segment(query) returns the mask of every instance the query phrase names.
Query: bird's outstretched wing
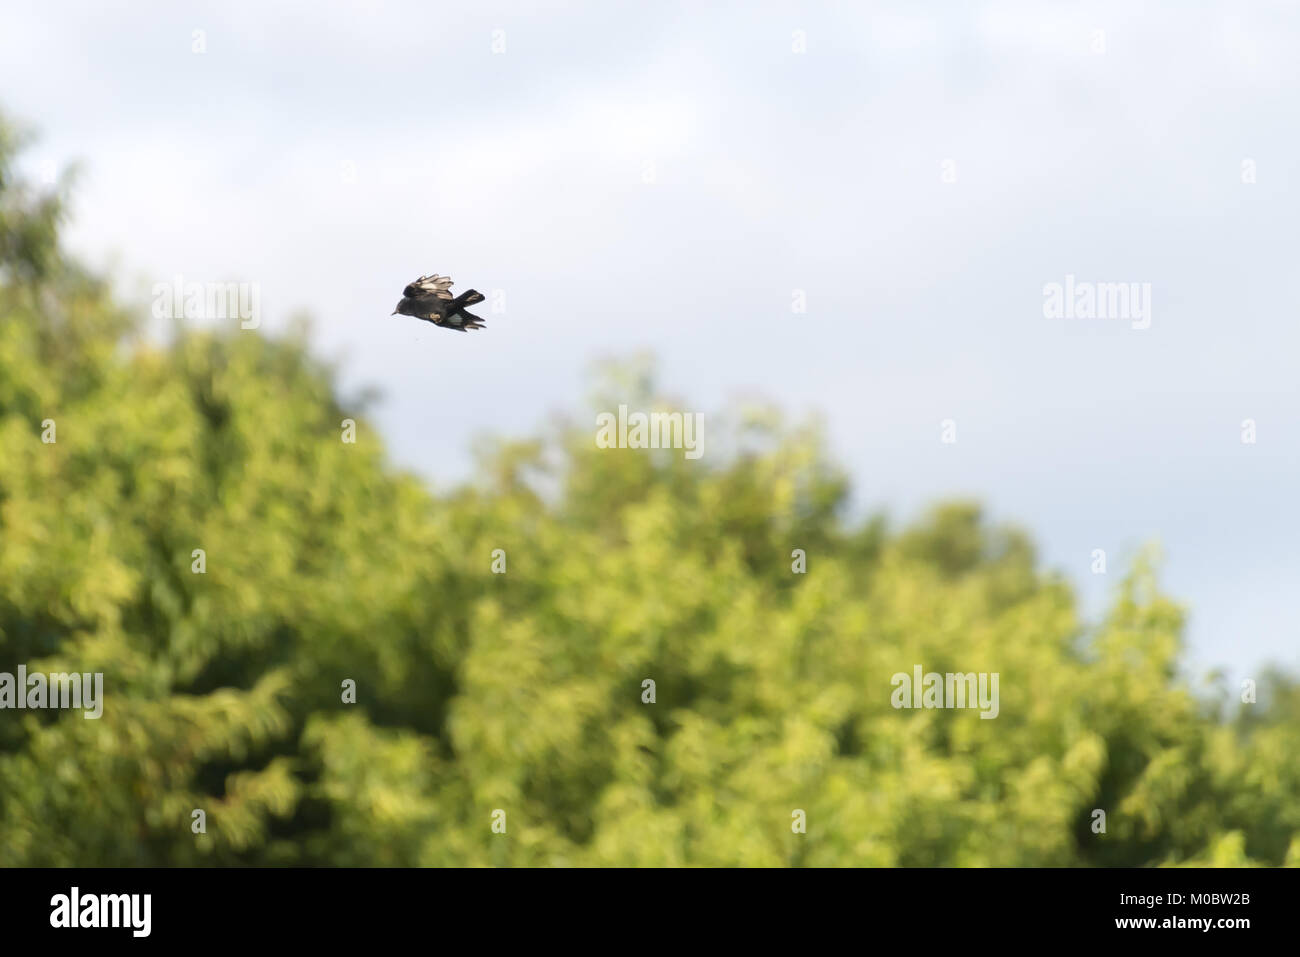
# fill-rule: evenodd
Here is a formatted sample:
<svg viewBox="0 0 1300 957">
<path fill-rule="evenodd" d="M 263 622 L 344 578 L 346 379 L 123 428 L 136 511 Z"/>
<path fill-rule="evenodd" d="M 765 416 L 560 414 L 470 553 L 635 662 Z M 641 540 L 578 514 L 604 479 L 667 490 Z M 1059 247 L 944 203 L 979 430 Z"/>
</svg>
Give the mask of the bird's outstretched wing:
<svg viewBox="0 0 1300 957">
<path fill-rule="evenodd" d="M 422 276 L 405 287 L 403 294 L 406 298 L 418 300 L 429 299 L 451 300 L 453 296 L 450 291 L 453 280 L 449 277 L 441 277 L 435 274 L 431 276 Z"/>
<path fill-rule="evenodd" d="M 464 332 L 468 330 L 485 328 L 485 321 L 480 317 L 462 308 L 450 311 L 445 315 L 431 320 L 435 325 Z M 480 293 L 476 299 L 470 299 L 467 293 L 460 305 L 468 305 L 483 299 Z"/>
</svg>

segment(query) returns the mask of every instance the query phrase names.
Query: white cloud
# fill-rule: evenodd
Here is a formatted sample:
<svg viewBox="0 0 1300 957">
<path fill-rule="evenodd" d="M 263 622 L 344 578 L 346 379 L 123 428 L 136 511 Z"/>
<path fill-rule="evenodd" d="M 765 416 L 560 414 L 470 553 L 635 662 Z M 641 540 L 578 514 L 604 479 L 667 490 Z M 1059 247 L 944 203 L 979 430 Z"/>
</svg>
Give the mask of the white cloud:
<svg viewBox="0 0 1300 957">
<path fill-rule="evenodd" d="M 398 459 L 442 476 L 465 470 L 472 431 L 523 429 L 545 409 L 574 402 L 589 357 L 656 347 L 677 390 L 704 404 L 754 386 L 797 408 L 822 407 L 867 502 L 912 507 L 941 492 L 987 491 L 1002 512 L 1045 530 L 1045 554 L 1068 565 L 1082 515 L 1103 539 L 1153 531 L 1165 540 L 1174 591 L 1205 600 L 1194 635 L 1208 659 L 1229 657 L 1222 629 L 1235 620 L 1216 569 L 1248 567 L 1252 548 L 1284 556 L 1293 534 L 1267 514 L 1294 511 L 1295 461 L 1251 472 L 1231 443 L 1215 444 L 1216 415 L 1260 408 L 1267 441 L 1286 441 L 1281 422 L 1300 420 L 1291 358 L 1300 346 L 1292 287 L 1295 128 L 1277 120 L 1300 91 L 1288 57 L 1300 37 L 1300 14 L 1288 6 L 982 3 L 923 13 L 909 2 L 794 10 L 783 4 L 702 5 L 498 4 L 431 18 L 422 4 L 321 3 L 309 17 L 284 17 L 259 4 L 150 5 L 128 20 L 93 3 L 60 5 L 58 17 L 12 10 L 0 41 L 0 87 L 13 92 L 5 106 L 45 128 L 39 156 L 84 157 L 89 167 L 71 237 L 92 258 L 119 249 L 132 276 L 260 280 L 268 327 L 299 305 L 316 313 L 324 352 L 347 355 L 350 381 L 384 383 L 390 399 L 380 416 Z M 1044 323 L 1039 288 L 1069 272 L 1101 281 L 1151 281 L 1158 315 L 1147 334 Z M 509 296 L 509 311 L 471 338 L 388 319 L 402 283 L 430 269 Z M 959 469 L 916 438 L 947 414 L 965 423 Z M 1244 640 L 1260 655 L 1294 653 L 1288 625 L 1253 617 Z M 430 417 L 448 393 L 475 407 L 474 419 Z M 1258 160 L 1260 183 L 1243 187 L 1237 173 L 1242 156 Z M 189 53 L 189 30 L 209 29 L 209 54 Z M 794 287 L 808 290 L 808 315 L 789 313 Z M 790 55 L 793 29 L 808 30 L 808 53 Z M 1091 30 L 1107 30 L 1107 53 L 1091 54 Z M 494 28 L 507 30 L 508 53 L 490 53 Z M 1228 535 L 1229 521 L 1250 521 L 1254 537 Z M 957 183 L 940 182 L 940 162 L 955 160 Z M 655 162 L 656 184 L 640 182 L 645 162 Z M 355 183 L 340 181 L 342 162 L 355 163 Z M 1216 547 L 1216 567 L 1195 558 Z"/>
</svg>

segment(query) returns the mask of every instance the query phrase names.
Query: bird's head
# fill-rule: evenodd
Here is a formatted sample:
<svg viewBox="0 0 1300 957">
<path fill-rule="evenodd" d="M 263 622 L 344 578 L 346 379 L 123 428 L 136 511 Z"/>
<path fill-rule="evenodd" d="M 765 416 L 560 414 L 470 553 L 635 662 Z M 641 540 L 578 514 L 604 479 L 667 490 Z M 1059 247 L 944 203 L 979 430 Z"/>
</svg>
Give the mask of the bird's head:
<svg viewBox="0 0 1300 957">
<path fill-rule="evenodd" d="M 402 301 L 399 301 L 391 315 L 396 315 L 401 314 Z"/>
</svg>

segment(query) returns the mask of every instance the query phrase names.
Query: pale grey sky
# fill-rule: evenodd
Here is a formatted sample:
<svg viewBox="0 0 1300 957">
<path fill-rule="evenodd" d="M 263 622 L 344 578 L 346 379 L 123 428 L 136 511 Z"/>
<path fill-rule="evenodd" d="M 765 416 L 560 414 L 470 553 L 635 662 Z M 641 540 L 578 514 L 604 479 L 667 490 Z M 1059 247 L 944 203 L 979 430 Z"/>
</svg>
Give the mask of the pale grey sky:
<svg viewBox="0 0 1300 957">
<path fill-rule="evenodd" d="M 1266 658 L 1298 667 L 1300 369 L 1296 159 L 1300 146 L 1300 6 L 1279 2 L 672 3 L 136 3 L 111 9 L 95 2 L 6 2 L 0 41 L 0 105 L 41 130 L 30 164 L 85 162 L 68 240 L 92 264 L 117 263 L 126 294 L 147 303 L 153 282 L 237 279 L 261 283 L 265 327 L 277 328 L 297 309 L 314 315 L 322 354 L 343 356 L 347 384 L 381 384 L 387 399 L 375 413 L 396 459 L 443 485 L 468 476 L 472 435 L 531 431 L 548 410 L 578 408 L 590 359 L 653 349 L 666 385 L 707 413 L 737 393 L 763 392 L 793 410 L 825 412 L 835 455 L 853 471 L 859 504 L 906 517 L 944 496 L 975 496 L 1032 531 L 1048 564 L 1069 573 L 1096 612 L 1134 549 L 1151 540 L 1164 546 L 1166 588 L 1190 606 L 1193 664 L 1245 674 Z M 485 332 L 460 336 L 388 316 L 406 281 L 434 270 L 507 300 Z M 1152 324 L 1043 318 L 1043 286 L 1070 275 L 1081 281 L 1151 283 Z M 1089 574 L 1091 549 L 1108 550 L 1110 575 Z M 958 444 L 939 444 L 940 420 L 956 420 Z M 791 314 L 792 290 L 807 290 L 808 313 Z M 1245 418 L 1258 422 L 1257 445 L 1240 442 Z M 204 30 L 206 53 L 192 53 L 194 30 Z"/>
</svg>

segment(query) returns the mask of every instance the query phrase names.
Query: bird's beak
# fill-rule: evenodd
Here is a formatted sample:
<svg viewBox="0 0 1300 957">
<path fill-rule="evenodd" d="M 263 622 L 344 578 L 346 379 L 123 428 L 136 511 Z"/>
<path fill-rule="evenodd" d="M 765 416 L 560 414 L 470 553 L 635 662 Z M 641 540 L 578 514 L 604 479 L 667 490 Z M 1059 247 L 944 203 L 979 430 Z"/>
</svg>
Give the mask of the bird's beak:
<svg viewBox="0 0 1300 957">
<path fill-rule="evenodd" d="M 391 315 L 396 315 L 399 314 L 395 311 L 390 314 Z"/>
</svg>

